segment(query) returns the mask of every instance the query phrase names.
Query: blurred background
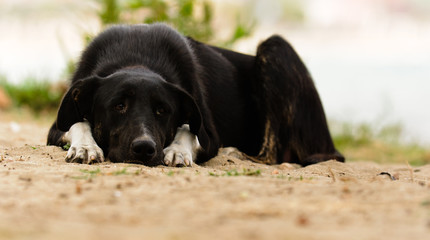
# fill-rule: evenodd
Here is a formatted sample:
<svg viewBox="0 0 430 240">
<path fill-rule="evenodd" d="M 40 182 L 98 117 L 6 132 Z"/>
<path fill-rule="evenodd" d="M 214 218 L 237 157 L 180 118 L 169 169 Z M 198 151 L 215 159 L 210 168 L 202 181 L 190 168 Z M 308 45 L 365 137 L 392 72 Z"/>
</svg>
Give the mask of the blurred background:
<svg viewBox="0 0 430 240">
<path fill-rule="evenodd" d="M 159 21 L 167 22 L 186 35 L 191 35 L 199 40 L 245 53 L 254 54 L 257 44 L 274 33 L 281 35 L 293 45 L 311 72 L 323 103 L 336 144 L 351 160 L 363 160 L 401 162 L 416 164 L 430 163 L 430 110 L 430 23 L 430 0 L 211 0 L 0 0 L 0 107 L 7 110 L 29 109 L 37 116 L 47 113 L 54 115 L 62 95 L 67 87 L 67 82 L 83 49 L 96 34 L 111 24 L 120 23 L 149 23 Z"/>
</svg>

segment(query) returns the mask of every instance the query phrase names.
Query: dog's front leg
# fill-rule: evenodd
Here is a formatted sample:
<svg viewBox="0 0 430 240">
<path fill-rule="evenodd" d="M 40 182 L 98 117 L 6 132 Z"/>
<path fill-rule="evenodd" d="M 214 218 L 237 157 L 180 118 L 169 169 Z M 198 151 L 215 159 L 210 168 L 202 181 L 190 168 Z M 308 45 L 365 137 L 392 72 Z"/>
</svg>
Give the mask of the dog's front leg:
<svg viewBox="0 0 430 240">
<path fill-rule="evenodd" d="M 67 162 L 76 162 L 80 163 L 89 164 L 93 162 L 104 162 L 104 157 L 102 149 L 98 146 L 93 137 L 92 134 L 90 125 L 88 121 L 74 123 L 67 133 L 65 133 L 64 138 L 66 142 L 70 143 L 70 147 L 67 154 L 66 159 Z"/>
<path fill-rule="evenodd" d="M 163 150 L 164 154 L 164 163 L 168 166 L 174 166 L 179 167 L 186 166 L 191 167 L 193 163 L 197 156 L 197 154 L 201 147 L 198 141 L 197 136 L 190 132 L 189 124 L 185 124 L 179 127 L 177 131 L 174 139 L 172 143 L 167 147 Z"/>
</svg>

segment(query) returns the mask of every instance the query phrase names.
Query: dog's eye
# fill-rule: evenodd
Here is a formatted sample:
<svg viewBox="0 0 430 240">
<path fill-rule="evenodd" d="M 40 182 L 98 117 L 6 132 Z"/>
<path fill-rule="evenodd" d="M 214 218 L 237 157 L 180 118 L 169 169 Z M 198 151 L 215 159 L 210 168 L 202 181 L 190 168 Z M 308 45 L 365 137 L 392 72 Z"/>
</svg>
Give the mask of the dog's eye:
<svg viewBox="0 0 430 240">
<path fill-rule="evenodd" d="M 114 106 L 116 107 L 114 107 L 115 111 L 117 111 L 121 113 L 124 113 L 125 112 L 127 108 L 126 104 L 122 103 L 120 103 Z"/>
<path fill-rule="evenodd" d="M 165 115 L 166 111 L 164 108 L 160 107 L 156 109 L 155 113 L 157 116 L 161 116 Z"/>
</svg>

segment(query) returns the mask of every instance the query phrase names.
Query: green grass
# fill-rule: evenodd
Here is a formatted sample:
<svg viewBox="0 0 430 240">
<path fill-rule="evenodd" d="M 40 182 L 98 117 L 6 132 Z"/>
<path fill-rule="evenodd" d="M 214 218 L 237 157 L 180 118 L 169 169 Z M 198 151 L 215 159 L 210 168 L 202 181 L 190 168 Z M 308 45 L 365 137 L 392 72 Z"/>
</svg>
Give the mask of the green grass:
<svg viewBox="0 0 430 240">
<path fill-rule="evenodd" d="M 12 103 L 14 108 L 27 108 L 37 115 L 44 112 L 51 112 L 55 111 L 58 107 L 64 93 L 65 93 L 66 89 L 65 85 L 59 84 L 54 84 L 49 82 L 45 80 L 40 80 L 32 78 L 28 78 L 21 83 L 17 84 L 12 84 L 7 81 L 4 77 L 0 77 L 0 87 L 4 89 L 12 101 Z"/>
<path fill-rule="evenodd" d="M 237 21 L 228 26 L 223 26 L 232 30 L 227 40 L 222 41 L 218 40 L 214 41 L 215 37 L 215 31 L 213 27 L 213 20 L 214 10 L 211 1 L 207 0 L 97 0 L 101 10 L 96 13 L 102 25 L 102 29 L 112 24 L 123 23 L 129 24 L 136 23 L 147 23 L 164 22 L 175 27 L 180 32 L 201 41 L 214 43 L 216 42 L 220 45 L 230 47 L 233 43 L 242 38 L 249 36 L 255 28 L 255 21 L 251 20 L 242 21 L 239 15 Z M 90 34 L 85 34 L 84 38 L 88 41 L 92 38 Z"/>
<path fill-rule="evenodd" d="M 102 172 L 100 168 L 95 169 L 91 170 L 87 169 L 81 169 L 79 170 L 81 174 L 81 175 L 77 176 L 73 176 L 70 178 L 77 180 L 86 180 L 94 178 L 98 176 L 111 176 L 130 175 L 138 175 L 141 173 L 138 169 L 135 173 L 130 173 L 128 172 L 126 167 L 119 170 L 111 172 Z"/>
<path fill-rule="evenodd" d="M 180 175 L 185 173 L 185 171 L 181 169 L 178 168 L 177 170 L 170 170 L 165 174 L 170 177 L 171 177 Z"/>
<path fill-rule="evenodd" d="M 209 176 L 220 177 L 228 177 L 245 176 L 260 176 L 261 174 L 261 170 L 257 169 L 258 170 L 244 169 L 243 168 L 242 172 L 237 171 L 239 170 L 234 169 L 232 170 L 225 170 L 224 173 L 220 174 L 217 174 L 213 172 L 209 172 Z"/>
<path fill-rule="evenodd" d="M 401 124 L 397 124 L 387 125 L 379 128 L 369 123 L 364 123 L 355 125 L 348 123 L 332 123 L 331 125 L 333 138 L 335 145 L 340 152 L 344 154 L 348 161 L 366 160 L 381 163 L 408 163 L 415 166 L 422 165 L 430 163 L 430 148 L 421 145 L 415 142 L 405 142 L 403 139 L 403 128 Z"/>
<path fill-rule="evenodd" d="M 94 170 L 82 169 L 79 171 L 85 174 L 91 176 L 89 177 L 94 177 L 98 175 L 101 175 L 102 174 L 100 168 L 98 168 Z"/>
<path fill-rule="evenodd" d="M 171 170 L 165 174 L 168 176 L 170 176 L 170 177 L 175 175 L 175 172 Z"/>
<path fill-rule="evenodd" d="M 115 171 L 111 174 L 115 176 L 124 175 L 128 175 L 129 173 L 127 172 L 127 168 L 123 168 L 123 169 L 116 171 Z"/>
<path fill-rule="evenodd" d="M 70 178 L 77 180 L 86 180 L 94 178 L 94 177 L 102 175 L 100 168 L 98 168 L 94 170 L 82 169 L 79 170 L 82 174 L 78 176 L 73 176 Z"/>
</svg>

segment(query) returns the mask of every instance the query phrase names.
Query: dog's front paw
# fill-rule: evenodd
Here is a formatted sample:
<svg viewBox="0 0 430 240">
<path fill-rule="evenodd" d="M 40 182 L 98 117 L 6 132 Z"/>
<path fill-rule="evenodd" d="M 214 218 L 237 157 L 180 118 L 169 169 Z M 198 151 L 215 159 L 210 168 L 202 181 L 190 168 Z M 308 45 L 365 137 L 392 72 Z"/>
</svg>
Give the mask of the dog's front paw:
<svg viewBox="0 0 430 240">
<path fill-rule="evenodd" d="M 104 161 L 104 157 L 102 149 L 99 147 L 92 136 L 91 128 L 89 122 L 85 120 L 84 122 L 80 122 L 73 124 L 69 131 L 64 134 L 63 140 L 70 143 L 70 147 L 66 156 L 66 162 L 70 162 L 79 163 L 89 164 L 94 162 L 99 163 Z"/>
<path fill-rule="evenodd" d="M 192 162 L 193 157 L 191 149 L 179 144 L 172 143 L 172 144 L 163 150 L 164 154 L 164 161 L 165 165 L 175 167 L 182 167 L 186 166 L 188 167 L 192 167 L 193 161 Z"/>
<path fill-rule="evenodd" d="M 91 164 L 92 163 L 100 163 L 104 161 L 104 157 L 102 149 L 96 144 L 77 144 L 70 146 L 70 147 L 66 156 L 66 162 L 75 163 Z"/>
</svg>

